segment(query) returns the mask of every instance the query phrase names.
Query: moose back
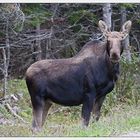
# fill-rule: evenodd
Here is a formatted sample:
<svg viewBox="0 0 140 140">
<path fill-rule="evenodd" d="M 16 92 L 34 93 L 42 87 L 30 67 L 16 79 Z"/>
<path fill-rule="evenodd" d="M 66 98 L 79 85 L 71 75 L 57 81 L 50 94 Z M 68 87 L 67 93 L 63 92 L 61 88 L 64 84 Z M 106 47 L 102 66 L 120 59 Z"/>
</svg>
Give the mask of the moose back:
<svg viewBox="0 0 140 140">
<path fill-rule="evenodd" d="M 105 22 L 100 20 L 99 23 L 99 27 L 106 39 L 104 42 L 100 41 L 91 41 L 85 44 L 79 53 L 75 56 L 71 58 L 63 59 L 50 59 L 38 61 L 33 64 L 27 69 L 26 76 L 26 82 L 31 99 L 32 104 L 33 114 L 32 128 L 33 132 L 40 131 L 45 121 L 48 111 L 51 106 L 53 102 L 61 105 L 68 106 L 74 106 L 82 104 L 82 113 L 81 111 L 82 122 L 84 126 L 88 126 L 90 117 L 92 111 L 97 121 L 100 116 L 100 110 L 106 94 L 112 91 L 115 83 L 118 78 L 119 72 L 119 62 L 123 51 L 123 47 L 121 43 L 126 37 L 129 33 L 131 26 L 131 21 L 127 21 L 122 27 L 121 32 L 114 31 L 110 31 Z"/>
</svg>

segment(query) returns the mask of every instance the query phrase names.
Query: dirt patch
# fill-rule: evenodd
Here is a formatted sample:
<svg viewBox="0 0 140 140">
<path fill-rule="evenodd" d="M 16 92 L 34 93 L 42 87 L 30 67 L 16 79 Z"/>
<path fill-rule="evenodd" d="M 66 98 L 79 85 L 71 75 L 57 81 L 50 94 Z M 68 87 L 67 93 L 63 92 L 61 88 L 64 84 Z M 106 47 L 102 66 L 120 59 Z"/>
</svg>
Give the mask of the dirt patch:
<svg viewBox="0 0 140 140">
<path fill-rule="evenodd" d="M 140 132 L 131 132 L 127 133 L 120 136 L 133 137 L 140 137 Z"/>
</svg>

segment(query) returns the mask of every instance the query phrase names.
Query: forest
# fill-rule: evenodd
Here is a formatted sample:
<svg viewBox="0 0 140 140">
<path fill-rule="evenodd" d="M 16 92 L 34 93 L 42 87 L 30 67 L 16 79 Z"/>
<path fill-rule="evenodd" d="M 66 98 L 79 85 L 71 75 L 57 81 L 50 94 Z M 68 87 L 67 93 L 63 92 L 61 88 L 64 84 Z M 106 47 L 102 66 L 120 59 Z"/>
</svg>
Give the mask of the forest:
<svg viewBox="0 0 140 140">
<path fill-rule="evenodd" d="M 47 59 L 53 59 L 70 58 L 77 54 L 88 41 L 95 40 L 102 40 L 103 36 L 98 26 L 99 19 L 105 21 L 112 31 L 120 31 L 123 24 L 129 20 L 133 23 L 129 34 L 125 40 L 122 43 L 124 47 L 124 51 L 121 57 L 120 66 L 120 76 L 112 92 L 108 94 L 103 104 L 101 111 L 101 119 L 97 122 L 90 122 L 90 126 L 84 131 L 81 127 L 81 106 L 67 107 L 56 104 L 53 104 L 50 110 L 46 121 L 42 131 L 34 136 L 94 136 L 98 137 L 105 136 L 140 136 L 140 66 L 140 3 L 1 3 L 0 6 L 0 136 L 33 136 L 31 129 L 32 121 L 32 105 L 25 81 L 25 75 L 26 71 L 30 65 L 37 61 Z"/>
</svg>

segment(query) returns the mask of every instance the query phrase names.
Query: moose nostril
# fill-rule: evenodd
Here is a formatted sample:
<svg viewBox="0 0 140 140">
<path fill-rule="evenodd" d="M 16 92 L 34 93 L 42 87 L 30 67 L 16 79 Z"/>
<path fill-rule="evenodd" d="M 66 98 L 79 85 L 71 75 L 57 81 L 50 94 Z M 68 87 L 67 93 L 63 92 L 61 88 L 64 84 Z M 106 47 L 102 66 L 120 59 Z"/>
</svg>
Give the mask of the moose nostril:
<svg viewBox="0 0 140 140">
<path fill-rule="evenodd" d="M 111 58 L 115 59 L 119 59 L 120 58 L 118 54 L 114 53 L 113 52 Z"/>
<path fill-rule="evenodd" d="M 112 54 L 113 57 L 117 57 L 117 54 L 115 53 Z"/>
</svg>

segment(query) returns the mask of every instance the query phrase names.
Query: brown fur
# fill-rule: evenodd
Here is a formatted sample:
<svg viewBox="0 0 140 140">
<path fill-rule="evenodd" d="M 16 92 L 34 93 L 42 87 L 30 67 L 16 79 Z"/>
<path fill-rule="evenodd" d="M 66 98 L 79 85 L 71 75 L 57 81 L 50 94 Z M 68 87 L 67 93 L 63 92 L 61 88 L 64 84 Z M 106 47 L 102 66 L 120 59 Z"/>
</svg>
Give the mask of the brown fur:
<svg viewBox="0 0 140 140">
<path fill-rule="evenodd" d="M 90 117 L 92 109 L 95 114 L 97 121 L 100 115 L 100 110 L 103 102 L 106 95 L 113 90 L 115 82 L 118 78 L 119 72 L 119 62 L 121 54 L 123 50 L 120 42 L 124 37 L 124 33 L 126 37 L 126 31 L 122 33 L 123 32 L 109 32 L 106 30 L 107 28 L 105 23 L 101 21 L 100 24 L 101 31 L 103 31 L 106 36 L 107 40 L 105 42 L 97 41 L 91 41 L 86 44 L 81 50 L 78 54 L 71 58 L 63 59 L 52 59 L 42 60 L 35 63 L 31 65 L 28 69 L 26 73 L 26 81 L 27 85 L 31 98 L 33 109 L 33 122 L 32 126 L 34 131 L 38 131 L 42 129 L 41 128 L 44 122 L 49 109 L 51 106 L 51 101 L 63 105 L 70 106 L 83 104 L 82 109 L 82 118 L 84 126 L 88 126 Z M 128 29 L 124 26 L 130 27 L 130 22 L 124 24 L 123 29 L 126 30 Z M 101 25 L 104 24 L 104 26 Z"/>
</svg>

